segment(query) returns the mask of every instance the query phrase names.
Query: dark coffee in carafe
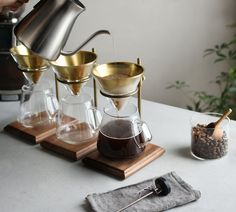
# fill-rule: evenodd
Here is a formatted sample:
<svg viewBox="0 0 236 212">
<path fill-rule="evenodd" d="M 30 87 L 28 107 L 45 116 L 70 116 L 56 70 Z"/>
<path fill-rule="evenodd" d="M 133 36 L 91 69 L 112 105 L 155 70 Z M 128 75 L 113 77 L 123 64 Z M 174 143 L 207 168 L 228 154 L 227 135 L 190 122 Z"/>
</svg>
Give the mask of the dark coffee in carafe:
<svg viewBox="0 0 236 212">
<path fill-rule="evenodd" d="M 103 155 L 110 158 L 124 159 L 131 158 L 135 157 L 141 154 L 145 148 L 145 139 L 143 135 L 143 132 L 138 131 L 138 129 L 134 129 L 133 124 L 131 121 L 127 120 L 112 120 L 104 125 L 100 131 L 99 134 L 97 142 L 97 147 L 99 152 Z"/>
</svg>

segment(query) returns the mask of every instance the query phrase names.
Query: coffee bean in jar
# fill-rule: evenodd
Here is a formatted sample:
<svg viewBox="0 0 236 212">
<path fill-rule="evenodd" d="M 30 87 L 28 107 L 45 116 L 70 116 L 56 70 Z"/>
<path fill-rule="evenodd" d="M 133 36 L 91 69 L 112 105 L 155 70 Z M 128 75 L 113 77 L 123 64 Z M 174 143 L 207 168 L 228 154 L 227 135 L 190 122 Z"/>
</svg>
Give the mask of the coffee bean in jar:
<svg viewBox="0 0 236 212">
<path fill-rule="evenodd" d="M 220 158 L 226 155 L 228 151 L 229 131 L 228 127 L 229 123 L 229 118 L 227 117 L 222 124 L 222 126 L 218 129 L 217 136 L 214 128 L 207 128 L 207 123 L 215 122 L 221 114 L 212 113 L 204 114 L 197 115 L 196 114 L 194 118 L 192 118 L 191 141 L 191 154 L 199 159 L 215 159 Z"/>
</svg>

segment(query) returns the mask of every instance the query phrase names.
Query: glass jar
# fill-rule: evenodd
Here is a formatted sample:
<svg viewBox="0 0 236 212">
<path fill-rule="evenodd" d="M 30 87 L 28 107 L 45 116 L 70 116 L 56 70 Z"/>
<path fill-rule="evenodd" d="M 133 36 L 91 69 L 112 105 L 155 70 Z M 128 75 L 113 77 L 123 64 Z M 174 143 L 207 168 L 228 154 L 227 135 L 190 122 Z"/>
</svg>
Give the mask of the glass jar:
<svg viewBox="0 0 236 212">
<path fill-rule="evenodd" d="M 215 159 L 220 158 L 226 155 L 228 151 L 229 131 L 229 126 L 230 120 L 227 116 L 220 125 L 219 127 L 215 128 L 209 128 L 205 127 L 210 123 L 213 123 L 217 121 L 222 115 L 223 114 L 215 113 L 200 113 L 193 115 L 191 119 L 191 154 L 195 157 L 202 160 L 207 159 Z"/>
</svg>

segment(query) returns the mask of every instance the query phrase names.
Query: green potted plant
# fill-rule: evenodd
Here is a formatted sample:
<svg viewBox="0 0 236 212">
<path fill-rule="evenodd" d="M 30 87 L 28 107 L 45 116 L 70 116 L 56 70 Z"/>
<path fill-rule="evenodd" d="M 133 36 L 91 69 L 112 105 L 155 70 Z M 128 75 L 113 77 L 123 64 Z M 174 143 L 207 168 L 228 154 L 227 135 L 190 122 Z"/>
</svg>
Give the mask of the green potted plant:
<svg viewBox="0 0 236 212">
<path fill-rule="evenodd" d="M 231 41 L 223 43 L 219 45 L 215 45 L 214 48 L 206 49 L 204 57 L 210 55 L 215 57 L 214 63 L 224 62 L 228 64 L 228 69 L 225 71 L 220 73 L 211 83 L 214 83 L 219 91 L 219 94 L 217 95 L 210 94 L 204 91 L 190 91 L 189 88 L 190 86 L 184 81 L 177 80 L 173 83 L 172 83 L 167 87 L 168 89 L 173 88 L 177 89 L 185 95 L 191 100 L 192 104 L 186 106 L 188 109 L 203 112 L 207 111 L 212 112 L 217 112 L 222 113 L 229 108 L 232 108 L 233 112 L 231 116 L 232 119 L 236 119 L 236 34 Z"/>
</svg>

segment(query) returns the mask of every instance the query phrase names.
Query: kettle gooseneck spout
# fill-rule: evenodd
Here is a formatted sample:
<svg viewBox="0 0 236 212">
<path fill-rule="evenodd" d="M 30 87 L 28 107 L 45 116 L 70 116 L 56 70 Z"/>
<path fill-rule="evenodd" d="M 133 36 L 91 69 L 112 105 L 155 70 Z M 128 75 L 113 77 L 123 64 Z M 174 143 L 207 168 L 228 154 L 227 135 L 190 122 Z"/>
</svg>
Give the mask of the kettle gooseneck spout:
<svg viewBox="0 0 236 212">
<path fill-rule="evenodd" d="M 43 58 L 52 61 L 56 60 L 61 54 L 67 55 L 74 53 L 80 49 L 96 36 L 100 34 L 110 34 L 110 32 L 106 30 L 100 30 L 94 33 L 78 47 L 75 51 L 70 52 L 62 51 L 67 41 L 70 34 L 72 28 L 78 16 L 85 10 L 85 6 L 78 0 L 40 0 L 32 10 L 18 23 L 14 29 L 14 33 L 17 39 L 21 43 L 33 52 Z"/>
<path fill-rule="evenodd" d="M 99 30 L 90 35 L 83 43 L 74 50 L 72 51 L 67 51 L 61 50 L 61 54 L 66 56 L 70 56 L 74 54 L 80 50 L 82 48 L 93 39 L 98 35 L 103 34 L 111 35 L 111 33 L 107 30 L 102 29 L 104 30 Z"/>
</svg>

